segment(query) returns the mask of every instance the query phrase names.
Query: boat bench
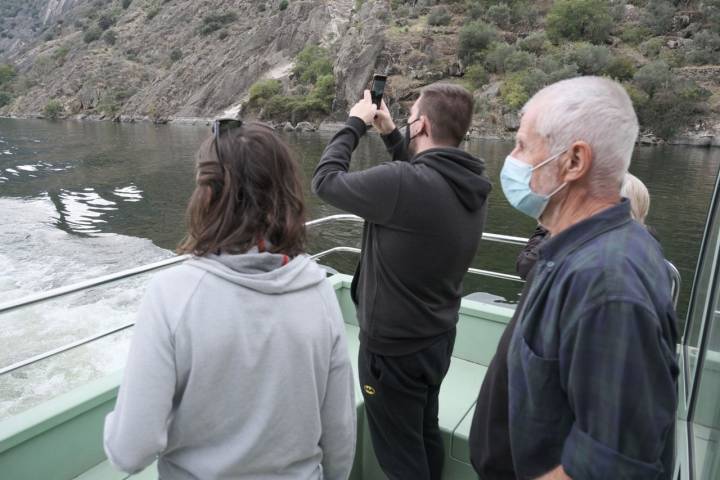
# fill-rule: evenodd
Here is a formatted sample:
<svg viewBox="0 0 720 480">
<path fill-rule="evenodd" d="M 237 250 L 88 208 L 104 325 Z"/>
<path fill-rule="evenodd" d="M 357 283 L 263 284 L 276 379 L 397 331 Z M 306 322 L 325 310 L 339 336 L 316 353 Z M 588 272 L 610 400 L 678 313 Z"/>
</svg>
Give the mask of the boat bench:
<svg viewBox="0 0 720 480">
<path fill-rule="evenodd" d="M 116 471 L 105 458 L 102 448 L 103 417 L 113 408 L 121 376 L 119 372 L 51 400 L 20 414 L 0 422 L 0 472 L 15 480 L 44 478 L 62 480 L 68 479 L 85 480 L 147 480 L 158 478 L 155 464 L 142 472 L 132 476 Z M 464 299 L 461 306 L 456 342 L 450 367 L 440 391 L 439 421 L 446 450 L 446 461 L 443 477 L 452 480 L 477 479 L 469 460 L 468 438 L 476 399 L 483 379 L 500 337 L 513 312 L 512 307 Z M 386 478 L 377 464 L 364 415 L 363 398 L 357 380 L 355 390 L 358 419 L 357 452 L 350 480 Z M 329 279 L 334 285 L 346 324 L 349 352 L 356 379 L 359 344 L 355 308 L 349 295 L 351 276 L 335 275 Z"/>
</svg>

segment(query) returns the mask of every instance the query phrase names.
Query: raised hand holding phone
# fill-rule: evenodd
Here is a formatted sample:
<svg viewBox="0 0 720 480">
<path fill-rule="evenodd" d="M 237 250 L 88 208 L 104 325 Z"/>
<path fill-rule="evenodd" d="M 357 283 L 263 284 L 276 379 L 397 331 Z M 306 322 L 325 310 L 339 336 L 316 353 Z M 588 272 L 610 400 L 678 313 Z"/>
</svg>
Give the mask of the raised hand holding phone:
<svg viewBox="0 0 720 480">
<path fill-rule="evenodd" d="M 387 106 L 383 100 L 381 100 L 380 108 L 377 110 L 373 121 L 373 125 L 376 129 L 381 135 L 387 135 L 391 133 L 396 127 L 392 119 L 391 115 Z"/>
<path fill-rule="evenodd" d="M 373 122 L 378 109 L 376 105 L 372 102 L 370 90 L 365 90 L 363 99 L 361 100 L 352 107 L 349 113 L 349 117 L 357 117 L 364 121 L 366 125 L 371 125 Z"/>
</svg>

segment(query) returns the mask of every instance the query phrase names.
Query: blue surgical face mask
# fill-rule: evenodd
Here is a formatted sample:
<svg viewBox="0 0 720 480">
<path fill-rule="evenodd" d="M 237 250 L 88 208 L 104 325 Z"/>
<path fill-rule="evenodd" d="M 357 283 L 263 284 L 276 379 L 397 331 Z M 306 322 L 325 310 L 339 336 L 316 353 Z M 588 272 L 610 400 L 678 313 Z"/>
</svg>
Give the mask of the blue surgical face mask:
<svg viewBox="0 0 720 480">
<path fill-rule="evenodd" d="M 530 186 L 533 171 L 543 166 L 560 157 L 566 151 L 563 151 L 545 160 L 534 167 L 509 155 L 506 159 L 500 175 L 502 189 L 504 194 L 511 205 L 521 212 L 536 219 L 539 219 L 553 195 L 566 186 L 566 182 L 562 184 L 549 194 L 545 195 L 535 193 Z"/>
</svg>

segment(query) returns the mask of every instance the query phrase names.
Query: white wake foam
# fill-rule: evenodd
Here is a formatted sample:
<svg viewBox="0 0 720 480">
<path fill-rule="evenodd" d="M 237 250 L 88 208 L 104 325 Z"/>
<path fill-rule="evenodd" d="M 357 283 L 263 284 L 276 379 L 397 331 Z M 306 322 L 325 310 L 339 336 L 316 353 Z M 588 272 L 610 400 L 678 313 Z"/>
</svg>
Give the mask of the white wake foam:
<svg viewBox="0 0 720 480">
<path fill-rule="evenodd" d="M 48 197 L 27 200 L 0 198 L 0 303 L 168 257 L 173 254 L 154 245 L 149 240 L 113 234 L 95 237 L 81 237 L 67 233 L 54 227 L 59 214 Z M 0 315 L 0 368 L 5 366 L 133 321 L 149 275 L 144 275 Z M 0 377 L 0 419 L 8 416 L 121 368 L 125 361 L 130 331 L 126 331 Z M 111 208 L 114 203 L 88 190 L 84 199 L 99 208 Z"/>
</svg>

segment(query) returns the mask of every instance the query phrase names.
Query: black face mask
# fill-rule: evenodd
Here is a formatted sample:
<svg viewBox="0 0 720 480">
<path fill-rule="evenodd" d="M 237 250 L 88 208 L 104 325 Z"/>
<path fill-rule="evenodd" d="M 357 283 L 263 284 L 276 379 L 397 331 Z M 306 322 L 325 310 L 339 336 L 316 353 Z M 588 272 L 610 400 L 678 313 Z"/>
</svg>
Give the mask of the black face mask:
<svg viewBox="0 0 720 480">
<path fill-rule="evenodd" d="M 420 120 L 419 118 L 417 119 L 412 121 L 406 124 L 405 131 L 405 139 L 404 141 L 406 149 L 410 154 L 412 156 L 414 156 L 414 154 L 411 150 L 410 145 L 411 141 L 419 135 L 419 133 L 413 136 L 411 136 L 410 131 L 410 126 L 414 123 Z"/>
</svg>

